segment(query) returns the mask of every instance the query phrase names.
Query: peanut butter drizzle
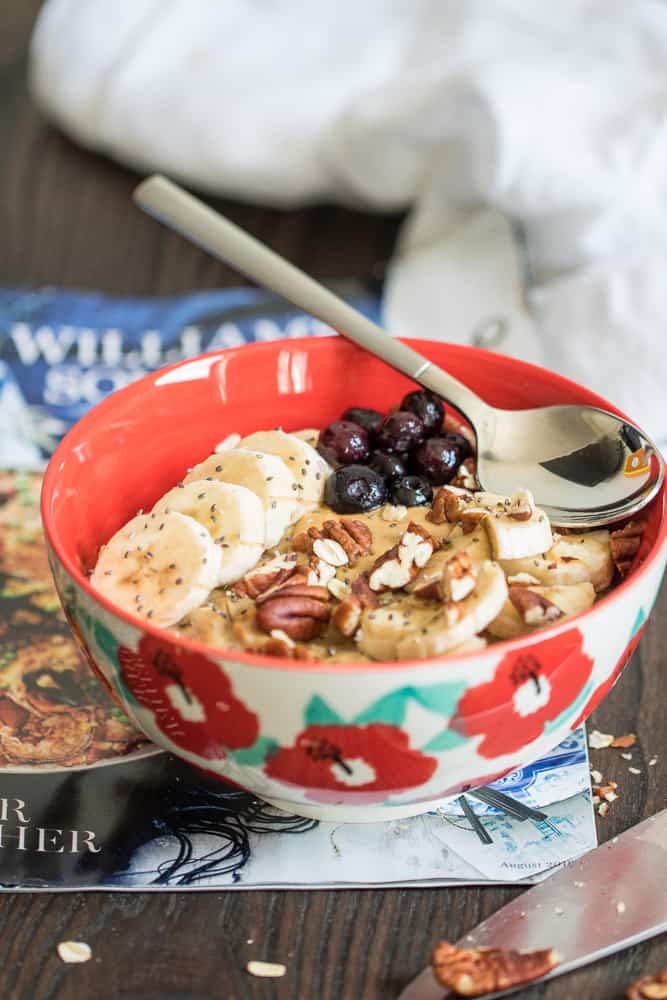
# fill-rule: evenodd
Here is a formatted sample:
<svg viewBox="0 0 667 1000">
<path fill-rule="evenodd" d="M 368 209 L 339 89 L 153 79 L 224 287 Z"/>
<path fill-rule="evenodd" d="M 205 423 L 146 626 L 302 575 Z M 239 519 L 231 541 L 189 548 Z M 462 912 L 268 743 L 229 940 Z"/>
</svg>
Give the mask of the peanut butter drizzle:
<svg viewBox="0 0 667 1000">
<path fill-rule="evenodd" d="M 345 565 L 337 569 L 336 578 L 349 585 L 359 576 L 370 569 L 378 557 L 397 544 L 411 521 L 425 528 L 438 541 L 447 538 L 453 526 L 449 524 L 433 524 L 427 518 L 430 507 L 409 507 L 405 516 L 399 520 L 388 520 L 383 515 L 383 507 L 364 514 L 339 515 L 327 507 L 321 507 L 305 515 L 288 531 L 277 549 L 266 552 L 259 565 L 269 561 L 279 553 L 292 552 L 292 538 L 312 527 L 321 529 L 326 521 L 360 521 L 367 525 L 373 536 L 372 551 L 358 560 L 353 567 Z M 254 600 L 231 595 L 230 588 L 218 588 L 210 594 L 207 602 L 170 630 L 183 637 L 197 640 L 216 647 L 244 650 L 260 649 L 267 640 L 267 634 L 256 627 Z M 323 635 L 317 639 L 305 644 L 314 660 L 373 662 L 360 652 L 352 638 L 346 638 L 330 623 Z M 308 566 L 310 555 L 300 552 L 297 556 L 298 565 Z M 391 603 L 395 598 L 388 593 L 380 603 Z M 332 598 L 332 606 L 339 603 Z"/>
</svg>

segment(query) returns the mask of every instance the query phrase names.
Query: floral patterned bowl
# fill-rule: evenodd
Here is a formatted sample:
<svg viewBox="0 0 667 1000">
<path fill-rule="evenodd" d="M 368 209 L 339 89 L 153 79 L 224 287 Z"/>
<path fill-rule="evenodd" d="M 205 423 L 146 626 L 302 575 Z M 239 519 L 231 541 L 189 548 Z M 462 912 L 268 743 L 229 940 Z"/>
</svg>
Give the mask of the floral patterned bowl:
<svg viewBox="0 0 667 1000">
<path fill-rule="evenodd" d="M 74 426 L 51 459 L 43 487 L 42 511 L 55 583 L 82 654 L 108 683 L 130 717 L 153 741 L 200 768 L 231 781 L 288 810 L 305 815 L 345 821 L 380 820 L 418 814 L 467 787 L 481 785 L 545 753 L 588 716 L 612 686 L 637 643 L 661 581 L 667 556 L 667 524 L 662 493 L 653 503 L 641 548 L 628 578 L 586 613 L 532 636 L 493 645 L 480 652 L 428 661 L 344 664 L 291 661 L 216 649 L 175 637 L 121 611 L 91 590 L 87 577 L 100 545 L 139 508 L 148 508 L 226 434 L 282 425 L 287 429 L 325 425 L 351 404 L 385 408 L 412 386 L 407 379 L 338 337 L 273 342 L 222 351 L 164 368 L 113 394 Z M 614 408 L 588 391 L 547 371 L 486 351 L 428 341 L 413 345 L 496 406 L 511 407 L 577 402 Z"/>
</svg>

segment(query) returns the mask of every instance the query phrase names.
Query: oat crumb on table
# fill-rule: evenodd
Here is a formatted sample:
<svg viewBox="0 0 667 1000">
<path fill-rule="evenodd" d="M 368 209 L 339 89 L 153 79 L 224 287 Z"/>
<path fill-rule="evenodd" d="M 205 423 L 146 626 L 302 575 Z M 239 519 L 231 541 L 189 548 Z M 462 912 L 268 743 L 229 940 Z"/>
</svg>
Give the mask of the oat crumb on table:
<svg viewBox="0 0 667 1000">
<path fill-rule="evenodd" d="M 611 746 L 614 739 L 613 735 L 609 734 L 605 734 L 597 730 L 593 730 L 589 733 L 588 740 L 588 744 L 591 749 L 602 749 Z"/>
<path fill-rule="evenodd" d="M 82 963 L 89 961 L 92 956 L 92 950 L 86 942 L 74 941 L 63 941 L 58 943 L 57 948 L 58 955 L 63 962 L 70 964 Z"/>
<path fill-rule="evenodd" d="M 287 970 L 286 966 L 281 963 L 272 963 L 255 960 L 251 960 L 246 965 L 246 971 L 253 976 L 263 978 L 279 978 L 285 975 Z"/>
</svg>

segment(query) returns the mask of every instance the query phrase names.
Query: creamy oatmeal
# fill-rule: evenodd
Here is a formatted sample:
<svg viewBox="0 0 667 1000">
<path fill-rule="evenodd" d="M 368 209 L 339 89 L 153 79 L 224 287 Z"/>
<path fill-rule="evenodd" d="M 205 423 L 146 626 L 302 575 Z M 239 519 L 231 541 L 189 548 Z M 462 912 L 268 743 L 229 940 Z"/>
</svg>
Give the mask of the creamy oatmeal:
<svg viewBox="0 0 667 1000">
<path fill-rule="evenodd" d="M 520 489 L 507 498 L 476 489 L 473 438 L 469 429 L 426 392 L 413 392 L 389 416 L 355 407 L 322 431 L 259 431 L 244 438 L 232 434 L 147 512 L 140 512 L 101 549 L 91 583 L 121 607 L 177 634 L 216 646 L 300 659 L 367 660 L 416 659 L 483 648 L 487 643 L 528 634 L 587 610 L 629 564 L 641 541 L 642 522 L 634 522 L 615 532 L 600 530 L 577 534 L 556 533 L 528 491 Z"/>
</svg>

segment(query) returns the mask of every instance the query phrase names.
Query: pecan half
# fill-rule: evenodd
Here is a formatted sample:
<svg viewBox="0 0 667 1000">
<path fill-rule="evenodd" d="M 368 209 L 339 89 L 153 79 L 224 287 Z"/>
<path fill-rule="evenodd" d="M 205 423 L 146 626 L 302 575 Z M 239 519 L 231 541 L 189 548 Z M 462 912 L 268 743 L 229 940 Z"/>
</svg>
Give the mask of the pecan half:
<svg viewBox="0 0 667 1000">
<path fill-rule="evenodd" d="M 329 537 L 316 540 L 313 544 L 313 554 L 332 567 L 338 567 L 349 564 L 349 560 L 346 552 L 340 543 Z"/>
<path fill-rule="evenodd" d="M 372 532 L 362 521 L 356 520 L 340 521 L 329 520 L 324 522 L 323 529 L 326 536 L 339 544 L 346 553 L 350 565 L 352 566 L 365 554 L 371 551 L 373 540 Z"/>
<path fill-rule="evenodd" d="M 610 532 L 610 545 L 612 558 L 621 576 L 625 576 L 631 568 L 640 546 L 642 537 L 647 525 L 647 521 L 643 519 L 629 521 L 623 528 Z"/>
<path fill-rule="evenodd" d="M 276 591 L 260 595 L 256 602 L 256 622 L 261 630 L 270 634 L 273 630 L 280 629 L 295 641 L 308 641 L 320 635 L 330 618 L 329 594 L 326 588 L 304 584 L 298 584 L 293 586 L 285 586 Z"/>
<path fill-rule="evenodd" d="M 667 969 L 654 976 L 644 976 L 632 983 L 626 990 L 626 1000 L 667 1000 Z"/>
<path fill-rule="evenodd" d="M 341 547 L 350 566 L 354 565 L 360 557 L 371 551 L 373 540 L 372 534 L 368 526 L 359 520 L 337 521 L 332 519 L 324 522 L 321 529 L 312 526 L 305 532 L 301 532 L 292 539 L 292 548 L 296 551 L 313 553 L 315 543 L 330 541 Z M 343 561 L 334 563 L 338 565 L 343 565 Z M 316 553 L 325 558 L 321 553 Z"/>
<path fill-rule="evenodd" d="M 360 623 L 363 610 L 363 606 L 360 597 L 354 594 L 350 594 L 337 606 L 332 615 L 332 620 L 337 629 L 345 636 L 350 637 L 355 633 Z"/>
<path fill-rule="evenodd" d="M 527 626 L 541 626 L 557 620 L 563 616 L 564 612 L 556 605 L 543 596 L 528 588 L 519 586 L 511 586 L 508 592 L 510 601 L 519 613 Z"/>
<path fill-rule="evenodd" d="M 491 948 L 461 949 L 447 942 L 441 942 L 436 946 L 431 959 L 434 976 L 439 984 L 460 996 L 478 997 L 488 993 L 511 988 L 540 978 L 552 970 L 560 962 L 560 955 L 552 948 L 523 953 L 515 951 Z"/>
<path fill-rule="evenodd" d="M 296 557 L 287 555 L 279 557 L 247 575 L 233 585 L 233 591 L 240 596 L 254 599 L 274 587 L 279 586 L 294 577 L 297 573 L 301 572 L 295 563 Z M 284 565 L 291 562 L 293 565 Z"/>
<path fill-rule="evenodd" d="M 535 507 L 534 500 L 531 493 L 526 490 L 519 490 L 512 497 L 507 510 L 508 515 L 513 519 L 519 521 L 529 521 L 535 512 Z"/>
<path fill-rule="evenodd" d="M 459 521 L 466 505 L 473 502 L 473 496 L 463 491 L 446 486 L 439 489 L 434 498 L 431 509 L 426 518 L 433 523 L 440 524 L 448 522 L 455 523 Z"/>
<path fill-rule="evenodd" d="M 318 528 L 311 526 L 307 531 L 299 533 L 292 538 L 291 544 L 293 549 L 298 552 L 312 553 L 314 541 L 325 538 L 323 533 Z"/>
<path fill-rule="evenodd" d="M 434 524 L 439 524 L 446 523 L 448 519 L 446 512 L 446 506 L 447 494 L 446 489 L 442 488 L 437 491 L 434 497 L 431 508 L 427 515 L 427 519 Z"/>
</svg>

